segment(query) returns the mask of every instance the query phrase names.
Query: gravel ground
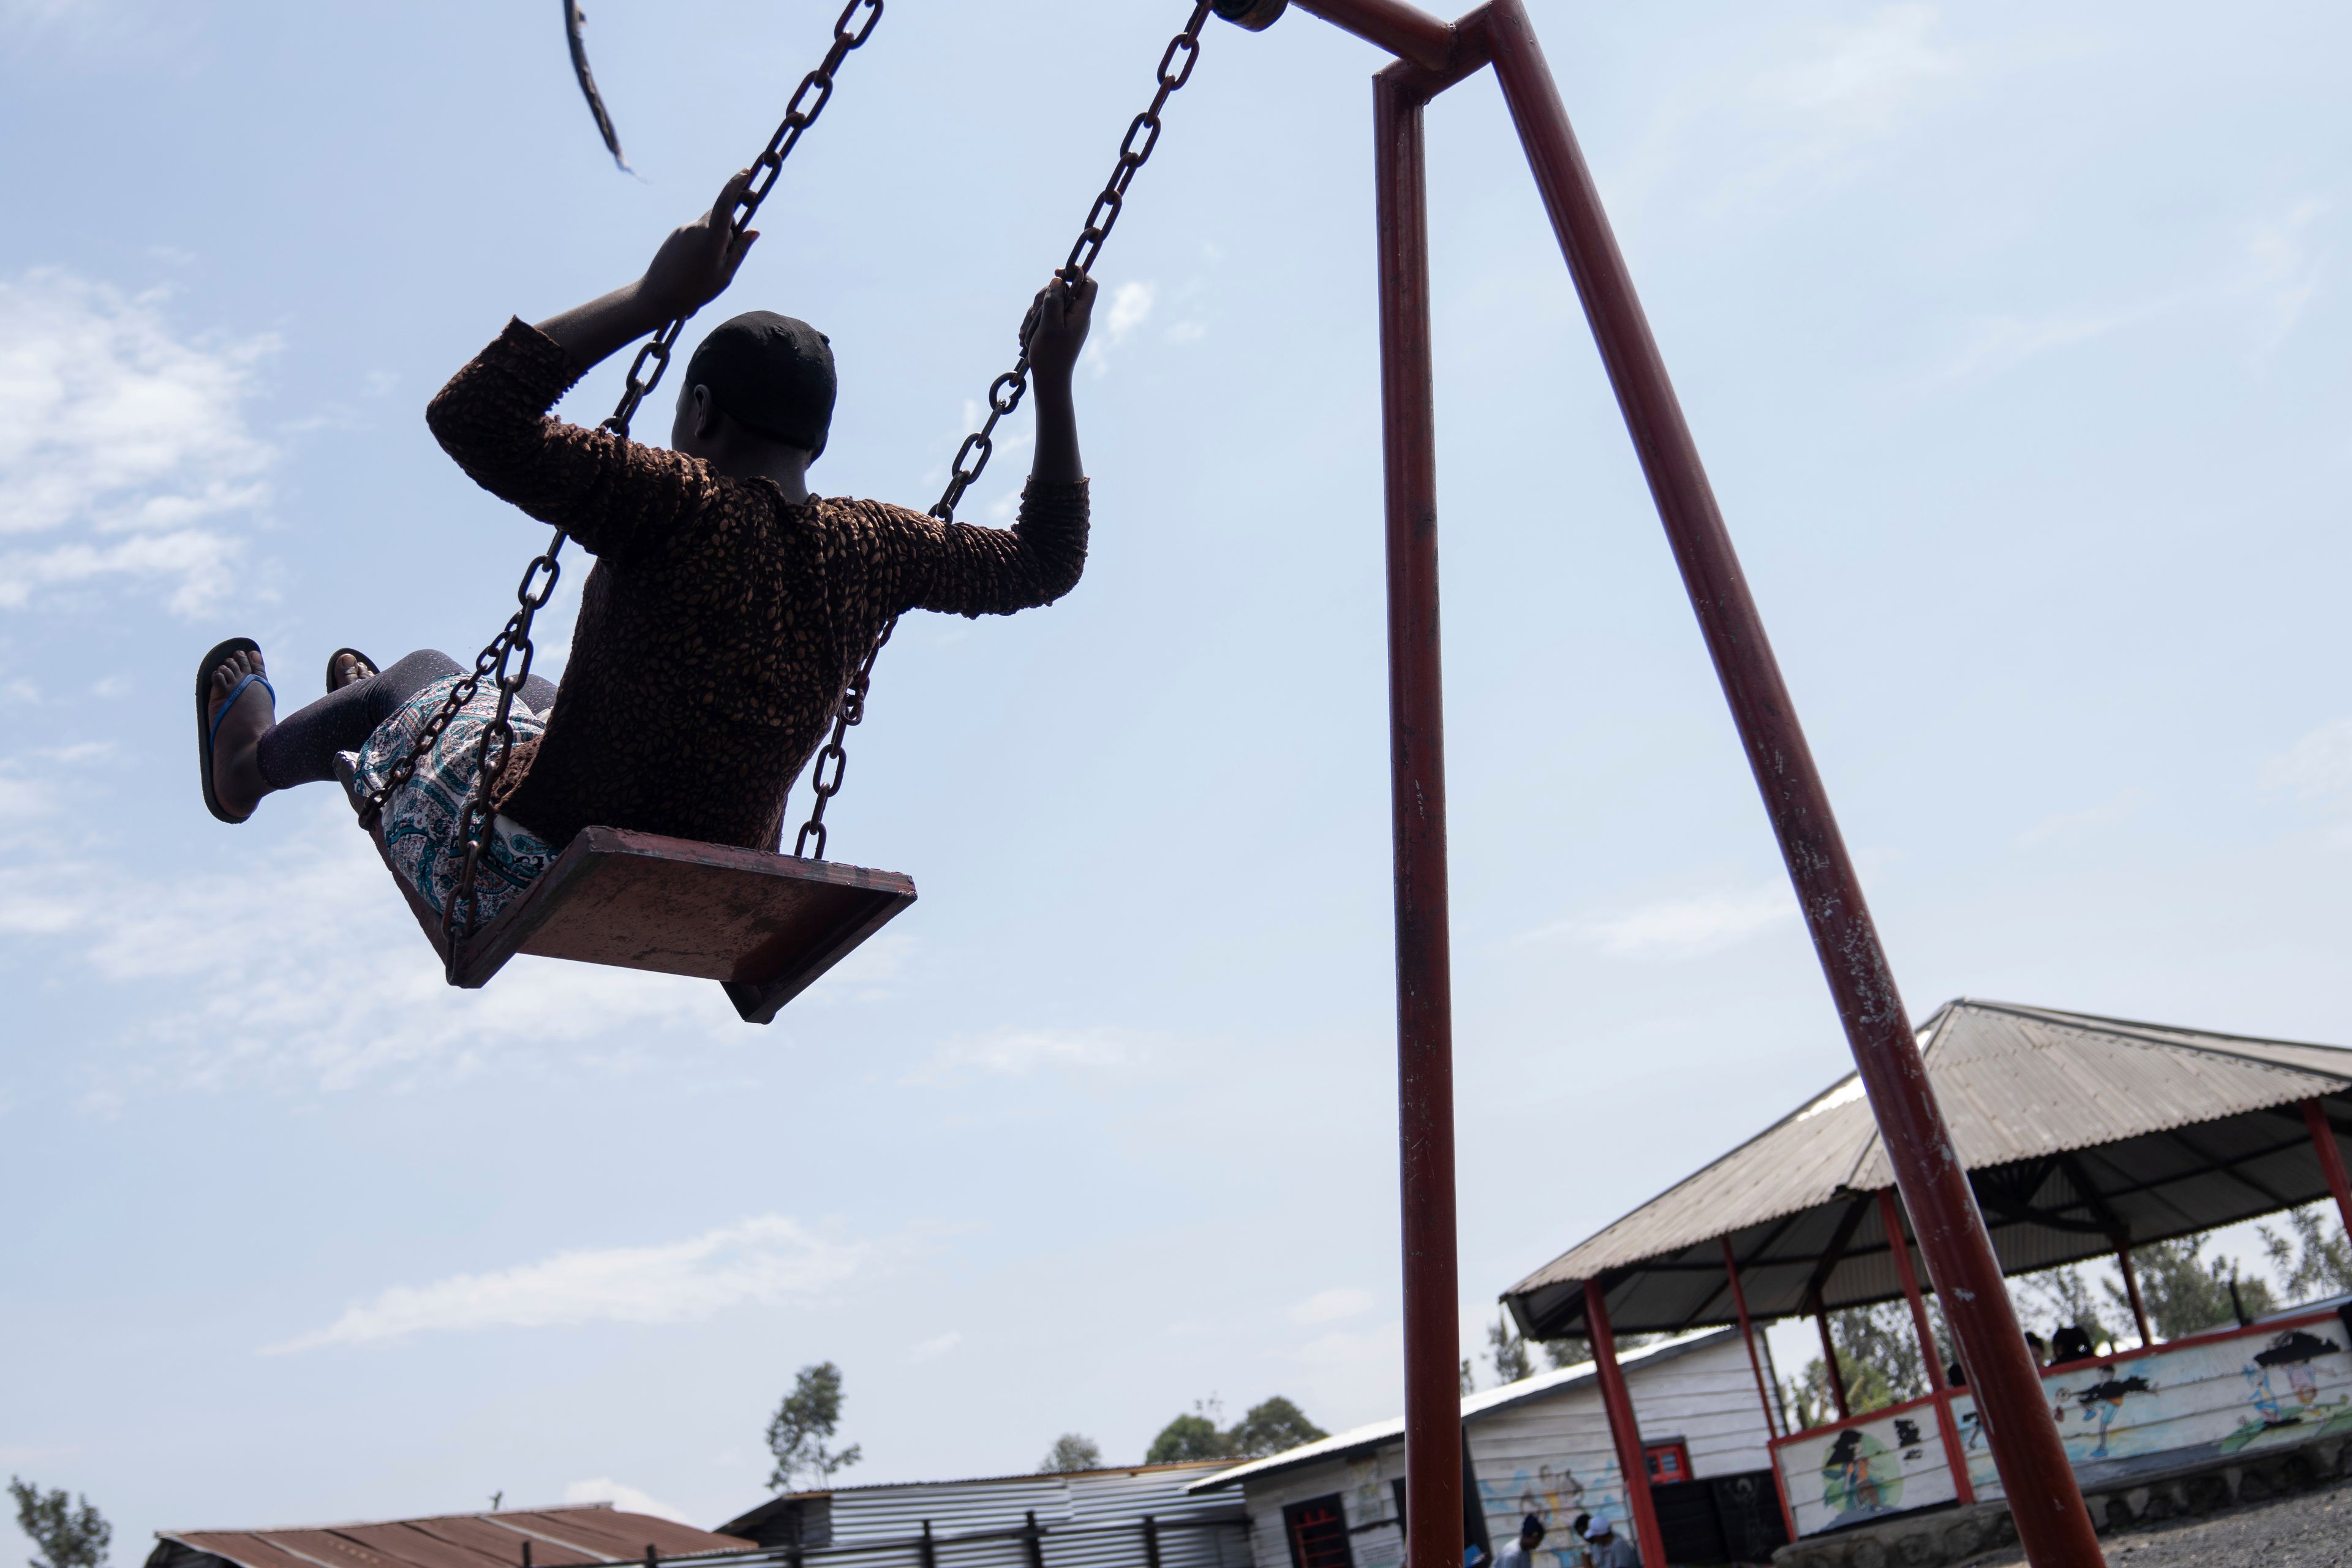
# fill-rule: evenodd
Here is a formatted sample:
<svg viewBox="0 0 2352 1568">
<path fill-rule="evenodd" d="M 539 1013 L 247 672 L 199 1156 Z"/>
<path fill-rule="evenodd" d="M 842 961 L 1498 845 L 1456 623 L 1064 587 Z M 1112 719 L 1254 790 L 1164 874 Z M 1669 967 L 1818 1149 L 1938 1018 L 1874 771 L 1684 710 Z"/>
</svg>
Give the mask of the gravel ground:
<svg viewBox="0 0 2352 1568">
<path fill-rule="evenodd" d="M 2102 1542 L 2107 1563 L 2115 1568 L 2352 1568 L 2352 1485 L 2339 1484 L 2326 1489 L 2219 1512 L 2200 1520 L 2171 1522 L 2118 1533 Z M 2015 1552 L 1977 1560 L 1980 1568 L 2023 1568 L 2023 1556 Z"/>
</svg>

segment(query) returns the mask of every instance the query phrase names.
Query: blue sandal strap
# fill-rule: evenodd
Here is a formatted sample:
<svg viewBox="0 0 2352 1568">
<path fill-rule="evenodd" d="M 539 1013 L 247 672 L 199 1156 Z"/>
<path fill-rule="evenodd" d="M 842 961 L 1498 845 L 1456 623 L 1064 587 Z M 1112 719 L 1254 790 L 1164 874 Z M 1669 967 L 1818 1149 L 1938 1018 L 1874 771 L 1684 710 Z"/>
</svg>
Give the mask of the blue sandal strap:
<svg viewBox="0 0 2352 1568">
<path fill-rule="evenodd" d="M 208 747 L 216 743 L 217 732 L 227 714 L 233 709 L 247 689 L 257 683 L 269 692 L 274 705 L 276 693 L 273 687 L 262 674 L 255 673 L 243 677 L 218 708 L 213 719 L 207 739 Z"/>
</svg>

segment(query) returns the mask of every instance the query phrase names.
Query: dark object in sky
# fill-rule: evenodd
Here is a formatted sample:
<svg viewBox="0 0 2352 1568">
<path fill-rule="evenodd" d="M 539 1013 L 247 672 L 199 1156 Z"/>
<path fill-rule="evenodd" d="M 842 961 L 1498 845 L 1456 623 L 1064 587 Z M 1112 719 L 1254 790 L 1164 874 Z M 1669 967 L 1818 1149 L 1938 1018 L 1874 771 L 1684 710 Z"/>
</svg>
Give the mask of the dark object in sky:
<svg viewBox="0 0 2352 1568">
<path fill-rule="evenodd" d="M 583 26 L 585 19 L 578 0 L 562 0 L 569 51 L 575 76 L 604 143 L 619 169 L 634 174 L 625 156 L 616 132 L 595 83 L 584 51 Z"/>
</svg>

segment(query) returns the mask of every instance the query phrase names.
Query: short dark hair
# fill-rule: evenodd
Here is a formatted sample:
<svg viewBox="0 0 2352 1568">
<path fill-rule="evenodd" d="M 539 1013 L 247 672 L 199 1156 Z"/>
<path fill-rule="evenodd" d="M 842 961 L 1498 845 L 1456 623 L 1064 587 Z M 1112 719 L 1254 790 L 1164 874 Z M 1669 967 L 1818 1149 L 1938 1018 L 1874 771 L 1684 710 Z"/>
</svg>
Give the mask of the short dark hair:
<svg viewBox="0 0 2352 1568">
<path fill-rule="evenodd" d="M 820 455 L 825 445 L 837 395 L 837 376 L 827 337 L 804 321 L 767 311 L 751 311 L 734 317 L 710 331 L 694 352 L 687 369 L 686 386 L 705 385 L 715 407 L 755 436 Z"/>
</svg>

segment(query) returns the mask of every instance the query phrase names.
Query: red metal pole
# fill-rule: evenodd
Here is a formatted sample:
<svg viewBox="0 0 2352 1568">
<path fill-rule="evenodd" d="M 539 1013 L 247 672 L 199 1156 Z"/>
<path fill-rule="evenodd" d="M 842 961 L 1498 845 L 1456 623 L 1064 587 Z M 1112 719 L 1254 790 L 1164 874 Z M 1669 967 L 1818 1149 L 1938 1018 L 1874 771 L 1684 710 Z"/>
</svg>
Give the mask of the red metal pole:
<svg viewBox="0 0 2352 1568">
<path fill-rule="evenodd" d="M 1295 0 L 1300 8 L 1321 17 L 1409 61 L 1434 71 L 1445 68 L 1456 31 L 1454 25 L 1399 0 Z"/>
<path fill-rule="evenodd" d="M 1645 1564 L 1664 1564 L 1666 1559 L 1647 1473 L 1647 1466 L 1638 1426 L 1616 1354 L 1602 1289 L 1598 1281 L 1587 1280 L 1583 1287 L 1588 1333 L 1602 1391 L 1605 1409 L 1640 1553 Z"/>
<path fill-rule="evenodd" d="M 2346 1163 L 2333 1129 L 2329 1123 L 2321 1099 L 2314 1098 L 2304 1102 L 2302 1108 L 2322 1167 L 2338 1207 L 2339 1217 L 2348 1235 L 2352 1237 L 2352 1180 L 2347 1179 Z"/>
<path fill-rule="evenodd" d="M 2150 1348 L 2154 1342 L 2141 1295 L 2129 1244 L 2126 1242 L 2117 1246 L 2116 1256 L 2142 1349 Z"/>
<path fill-rule="evenodd" d="M 1797 1540 L 1797 1529 L 1776 1454 L 1770 1445 L 1780 1436 L 1775 1414 L 1775 1403 L 1762 1368 L 1743 1287 L 1738 1275 L 1738 1260 L 1727 1235 L 1721 1239 L 1725 1265 L 1738 1320 L 1763 1407 L 1768 1436 L 1767 1457 L 1790 1541 Z"/>
<path fill-rule="evenodd" d="M 1769 1437 L 1780 1436 L 1772 1401 L 1764 1375 L 1756 1346 L 1752 1326 L 1730 1238 L 1727 1236 L 1721 1239 L 1724 1260 L 1737 1317 L 1763 1408 Z"/>
<path fill-rule="evenodd" d="M 1918 1047 L 1816 768 L 1692 438 L 1521 0 L 1492 0 L 1484 31 L 1502 88 L 1620 402 L 1759 784 L 1905 1200 L 1919 1222 L 1921 1249 L 1950 1313 L 1979 1407 L 2029 1556 L 2041 1568 L 2095 1568 L 2101 1562 L 2092 1526 L 2032 1364 L 1982 1216 L 1937 1104 Z"/>
<path fill-rule="evenodd" d="M 1909 1253 L 1901 1215 L 1894 1189 L 1882 1189 L 1878 1195 L 1882 1221 L 1914 1321 L 1930 1392 L 1936 1405 L 1942 1445 L 1960 1505 L 1969 1506 L 1976 1500 L 1952 1409 L 1950 1389 Z"/>
<path fill-rule="evenodd" d="M 1851 1415 L 1843 1368 L 1836 1351 L 1826 1308 L 1816 1306 L 1815 1318 L 1833 1402 L 1839 1420 L 1849 1419 Z"/>
<path fill-rule="evenodd" d="M 1393 866 L 1396 948 L 1408 1519 L 1432 1521 L 1463 1520 L 1449 942 L 1431 335 L 1423 103 L 1407 87 L 1386 74 L 1374 78 L 1381 339 L 1385 474 Z M 1459 1568 L 1462 1549 L 1454 1524 L 1409 1532 L 1409 1568 Z"/>
</svg>

